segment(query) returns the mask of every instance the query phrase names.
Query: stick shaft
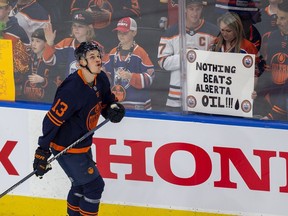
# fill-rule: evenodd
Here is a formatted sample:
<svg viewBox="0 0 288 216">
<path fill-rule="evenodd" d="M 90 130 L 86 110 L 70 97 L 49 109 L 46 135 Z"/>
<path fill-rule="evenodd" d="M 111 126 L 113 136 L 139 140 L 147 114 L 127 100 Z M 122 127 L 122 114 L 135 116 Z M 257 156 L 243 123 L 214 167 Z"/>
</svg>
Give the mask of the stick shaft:
<svg viewBox="0 0 288 216">
<path fill-rule="evenodd" d="M 108 122 L 109 122 L 109 119 L 107 118 L 93 129 L 88 132 L 85 134 L 80 138 L 73 143 L 71 144 L 62 151 L 60 152 L 56 155 L 47 161 L 47 165 L 51 163 L 65 153 L 70 149 L 72 148 L 85 139 L 89 136 L 93 134 L 93 133 L 104 125 Z M 19 181 L 2 193 L 0 194 L 0 198 L 1 198 L 7 194 L 11 191 L 13 190 L 18 186 L 27 180 L 35 174 L 37 170 L 35 170 L 29 174 Z"/>
<path fill-rule="evenodd" d="M 93 133 L 104 125 L 108 122 L 109 122 L 109 119 L 108 118 L 106 119 L 98 125 L 93 129 L 89 131 L 80 138 L 73 143 L 71 144 L 63 150 L 53 157 L 46 162 L 49 164 L 51 163 L 65 153 L 70 149 L 72 148 L 85 139 L 89 136 L 93 134 Z"/>
<path fill-rule="evenodd" d="M 24 182 L 36 173 L 36 170 L 35 170 L 29 174 L 18 182 L 12 186 L 2 193 L 0 194 L 0 198 L 1 198 L 7 194 L 18 186 Z"/>
</svg>

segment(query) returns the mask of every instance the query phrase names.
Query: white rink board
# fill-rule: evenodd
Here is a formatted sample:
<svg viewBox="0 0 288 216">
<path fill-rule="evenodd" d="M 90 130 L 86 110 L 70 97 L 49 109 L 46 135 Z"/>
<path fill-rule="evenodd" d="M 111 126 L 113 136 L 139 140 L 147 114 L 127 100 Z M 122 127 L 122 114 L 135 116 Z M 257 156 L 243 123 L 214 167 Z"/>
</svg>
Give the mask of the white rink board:
<svg viewBox="0 0 288 216">
<path fill-rule="evenodd" d="M 96 132 L 93 138 L 109 140 L 113 140 L 110 147 L 110 157 L 106 157 L 105 161 L 97 161 L 98 164 L 110 164 L 109 170 L 103 170 L 106 185 L 102 201 L 106 203 L 154 207 L 223 213 L 231 213 L 241 215 L 287 215 L 288 209 L 288 199 L 287 192 L 280 192 L 281 187 L 287 189 L 287 160 L 288 148 L 287 144 L 288 136 L 287 130 L 237 126 L 175 121 L 134 118 L 127 117 L 119 124 L 108 123 Z M 32 171 L 32 164 L 38 137 L 41 131 L 42 121 L 46 111 L 42 111 L 8 108 L 0 108 L 0 153 L 7 149 L 7 141 L 16 141 L 17 143 L 8 156 L 0 157 L 1 192 L 20 180 Z M 32 177 L 12 191 L 11 194 L 19 195 L 65 199 L 70 185 L 68 180 L 55 161 L 52 169 L 42 180 Z M 227 150 L 242 152 L 252 168 L 259 177 L 258 181 L 255 177 L 250 184 L 241 174 L 241 162 L 237 169 L 232 161 L 227 162 L 219 151 Z M 230 183 L 235 188 L 214 186 L 222 179 L 224 179 L 223 175 L 228 175 Z M 145 170 L 146 180 L 135 173 L 138 166 Z M 134 166 L 127 160 L 132 153 L 136 156 L 136 152 L 143 157 L 134 158 Z M 7 169 L 11 172 L 10 162 L 20 175 L 9 175 Z M 253 189 L 253 185 L 258 185 L 259 181 L 269 189 Z M 96 147 L 101 155 L 99 148 L 104 149 L 100 142 L 92 147 L 95 156 Z M 105 177 L 108 172 L 114 173 L 117 177 L 109 178 Z M 257 152 L 262 155 L 262 162 L 268 166 L 262 166 Z M 132 172 L 132 177 L 140 177 L 136 180 L 127 179 Z M 183 186 L 178 182 L 185 182 L 189 185 Z M 147 146 L 139 151 L 139 149 L 143 144 Z M 169 167 L 173 176 L 169 176 Z M 266 157 L 266 163 L 263 155 L 271 155 Z M 186 180 L 193 179 L 189 184 Z M 112 157 L 114 162 L 108 162 Z M 130 148 L 127 144 L 135 146 Z M 175 183 L 169 182 L 168 178 Z M 124 159 L 127 163 L 122 163 Z"/>
</svg>

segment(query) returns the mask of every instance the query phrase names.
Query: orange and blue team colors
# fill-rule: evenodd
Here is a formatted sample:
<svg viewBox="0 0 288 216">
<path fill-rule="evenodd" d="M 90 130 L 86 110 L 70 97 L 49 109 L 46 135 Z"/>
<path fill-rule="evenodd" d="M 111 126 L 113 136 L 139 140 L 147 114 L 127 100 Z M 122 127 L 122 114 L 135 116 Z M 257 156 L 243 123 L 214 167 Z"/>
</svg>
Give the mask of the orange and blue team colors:
<svg viewBox="0 0 288 216">
<path fill-rule="evenodd" d="M 115 95 L 111 93 L 109 80 L 104 71 L 97 75 L 92 88 L 85 82 L 81 70 L 76 71 L 78 72 L 70 75 L 62 83 L 57 90 L 55 98 L 51 108 L 48 112 L 43 121 L 43 136 L 39 137 L 39 144 L 42 149 L 48 150 L 50 146 L 55 146 L 56 150 L 60 150 L 68 146 L 84 134 L 96 126 L 101 113 L 105 118 L 108 113 L 105 113 L 106 109 L 102 109 L 115 102 L 116 102 Z M 76 148 L 79 149 L 79 153 L 83 150 L 84 152 L 88 150 L 92 142 L 92 135 L 79 143 Z M 86 121 L 80 120 L 84 118 Z"/>
<path fill-rule="evenodd" d="M 119 100 L 123 104 L 125 108 L 129 109 L 144 110 L 151 110 L 152 108 L 150 95 L 146 90 L 152 85 L 155 75 L 154 66 L 147 53 L 142 47 L 135 43 L 134 44 L 125 56 L 121 56 L 121 52 L 120 47 L 116 47 L 111 50 L 109 54 L 109 59 L 104 65 L 105 71 L 111 76 L 112 90 Z M 132 74 L 132 78 L 129 80 L 122 79 L 118 77 L 118 73 L 120 70 L 124 70 Z"/>
<path fill-rule="evenodd" d="M 260 77 L 259 82 L 261 82 L 259 85 L 259 90 L 265 93 L 265 98 L 269 104 L 269 110 L 266 116 L 270 119 L 277 120 L 287 120 L 287 83 L 288 77 L 287 73 L 288 63 L 288 57 L 287 53 L 288 43 L 288 36 L 283 33 L 279 29 L 277 30 L 266 34 L 267 40 L 267 55 L 265 55 L 267 59 L 267 70 L 264 72 L 263 77 Z"/>
</svg>

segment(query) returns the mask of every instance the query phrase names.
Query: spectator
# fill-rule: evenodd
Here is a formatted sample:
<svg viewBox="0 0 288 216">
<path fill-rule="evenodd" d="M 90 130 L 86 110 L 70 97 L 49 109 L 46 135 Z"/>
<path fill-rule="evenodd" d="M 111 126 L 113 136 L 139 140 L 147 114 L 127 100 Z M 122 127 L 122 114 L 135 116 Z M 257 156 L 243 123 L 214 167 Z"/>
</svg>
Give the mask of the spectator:
<svg viewBox="0 0 288 216">
<path fill-rule="evenodd" d="M 136 20 L 136 22 L 140 20 L 141 15 L 140 8 L 138 0 L 101 0 L 103 1 L 95 0 L 74 0 L 71 5 L 71 12 L 74 12 L 78 10 L 86 10 L 91 13 L 94 18 L 94 22 L 93 24 L 97 34 L 97 38 L 101 41 L 103 41 L 103 44 L 107 50 L 111 50 L 113 48 L 113 44 L 117 44 L 117 37 L 113 34 L 111 34 L 112 30 L 116 27 L 118 21 L 122 18 L 126 17 L 130 17 Z"/>
<path fill-rule="evenodd" d="M 92 41 L 98 44 L 101 49 L 103 55 L 105 54 L 104 47 L 98 42 L 94 40 L 95 38 L 94 30 L 92 24 L 93 24 L 93 20 L 91 16 L 88 12 L 84 11 L 78 11 L 73 14 L 72 23 L 72 36 L 65 38 L 55 45 L 54 46 L 54 42 L 56 35 L 56 31 L 53 31 L 50 23 L 44 29 L 45 35 L 47 42 L 43 55 L 43 59 L 46 64 L 51 65 L 55 65 L 59 68 L 63 64 L 65 68 L 64 70 L 65 74 L 62 74 L 61 79 L 62 80 L 72 73 L 77 70 L 77 66 L 76 61 L 74 57 L 74 50 L 78 47 L 81 42 Z"/>
<path fill-rule="evenodd" d="M 277 20 L 277 16 L 278 4 L 283 1 L 281 0 L 269 0 L 269 5 L 265 7 L 263 11 L 262 10 L 261 21 L 256 24 L 255 25 L 262 36 L 262 38 L 264 34 L 271 31 L 277 30 L 277 23 L 276 25 Z"/>
<path fill-rule="evenodd" d="M 137 24 L 135 20 L 129 17 L 119 20 L 117 27 L 113 30 L 117 31 L 117 35 L 119 40 L 119 45 L 111 50 L 109 54 L 109 60 L 104 65 L 105 70 L 111 78 L 112 91 L 123 105 L 126 109 L 147 110 L 151 110 L 152 106 L 150 96 L 147 90 L 152 84 L 154 77 L 154 66 L 145 50 L 136 43 L 134 39 L 137 33 Z"/>
<path fill-rule="evenodd" d="M 220 29 L 220 33 L 219 35 L 215 40 L 211 47 L 212 51 L 221 52 L 245 53 L 253 54 L 257 56 L 258 51 L 257 50 L 255 46 L 249 41 L 245 38 L 244 33 L 243 27 L 239 16 L 235 13 L 231 12 L 227 12 L 218 18 L 218 25 Z"/>
<path fill-rule="evenodd" d="M 24 89 L 24 100 L 28 101 L 41 102 L 50 103 L 53 101 L 54 95 L 56 91 L 57 86 L 55 82 L 53 77 L 55 77 L 51 71 L 51 67 L 45 64 L 42 57 L 46 42 L 44 31 L 42 28 L 36 30 L 32 33 L 31 40 L 31 47 L 32 51 L 31 60 L 31 69 L 29 75 L 28 73 L 25 81 L 23 89 Z"/>
<path fill-rule="evenodd" d="M 235 13 L 231 12 L 232 13 L 228 12 L 218 18 L 218 25 L 220 29 L 220 35 L 216 38 L 214 42 L 211 46 L 211 50 L 213 51 L 220 52 L 241 53 L 246 54 L 254 54 L 256 57 L 256 62 L 258 63 L 259 62 L 258 53 L 259 53 L 254 44 L 249 41 L 245 38 L 243 27 L 239 16 Z M 257 78 L 259 75 L 259 73 L 256 65 L 255 72 L 255 86 L 257 83 Z M 252 98 L 254 99 L 256 94 L 254 91 L 252 94 Z"/>
<path fill-rule="evenodd" d="M 258 103 L 260 104 L 257 111 L 263 118 L 261 119 L 280 120 L 287 120 L 287 103 L 286 105 L 287 97 L 287 89 L 288 70 L 287 72 L 288 64 L 287 52 L 288 42 L 288 1 L 284 1 L 278 5 L 277 18 L 277 22 L 278 30 L 268 33 L 267 48 L 267 53 L 264 54 L 267 60 L 268 69 L 259 77 L 259 82 L 257 90 L 257 98 L 260 102 Z"/>
<path fill-rule="evenodd" d="M 14 17 L 9 17 L 9 14 L 12 8 L 8 0 L 0 0 L 0 21 L 3 25 L 3 29 L 0 38 L 7 39 L 12 41 L 13 57 L 14 74 L 15 92 L 16 100 L 21 100 L 22 98 L 23 87 L 23 83 L 25 75 L 29 70 L 29 63 L 30 55 L 29 57 L 30 42 L 28 37 L 26 33 L 22 27 L 18 23 L 17 19 Z"/>
<path fill-rule="evenodd" d="M 25 30 L 30 40 L 31 40 L 31 36 L 34 31 L 39 28 L 43 28 L 46 24 L 50 22 L 50 18 L 48 12 L 35 0 L 18 0 L 14 6 L 10 13 L 10 16 L 14 16 L 16 17 L 18 21 L 20 26 Z"/>
<path fill-rule="evenodd" d="M 71 13 L 81 10 L 85 10 L 89 12 L 93 18 L 94 19 L 93 26 L 96 29 L 100 29 L 110 25 L 113 11 L 113 9 L 109 1 L 107 0 L 102 1 L 92 0 L 93 1 L 87 0 L 74 0 L 71 5 Z"/>
<path fill-rule="evenodd" d="M 163 36 L 161 37 L 158 50 L 158 54 L 159 64 L 161 68 L 171 73 L 170 80 L 170 85 L 169 89 L 168 98 L 166 104 L 167 111 L 181 111 L 181 89 L 180 74 L 180 70 L 179 37 L 179 28 L 178 24 L 167 29 Z M 202 18 L 203 2 L 200 0 L 186 0 L 186 40 L 187 48 L 197 49 L 202 50 L 208 50 L 211 43 L 218 33 L 218 27 L 206 21 Z M 201 43 L 199 42 L 199 38 L 201 38 Z"/>
<path fill-rule="evenodd" d="M 254 24 L 260 21 L 261 16 L 260 9 L 256 7 L 254 0 L 216 0 L 216 4 L 215 5 L 217 12 L 222 14 L 228 12 L 233 12 L 238 14 L 242 22 L 243 27 L 245 35 L 245 38 L 254 44 L 258 51 L 260 51 L 261 47 L 261 36 Z"/>
<path fill-rule="evenodd" d="M 258 28 L 261 33 L 262 37 L 262 40 L 261 53 L 267 53 L 267 41 L 269 37 L 270 33 L 270 32 L 274 31 L 278 29 L 277 22 L 277 18 L 278 4 L 283 1 L 281 0 L 269 0 L 269 5 L 266 6 L 264 12 L 263 10 L 262 18 L 262 22 L 257 23 L 256 27 Z"/>
</svg>

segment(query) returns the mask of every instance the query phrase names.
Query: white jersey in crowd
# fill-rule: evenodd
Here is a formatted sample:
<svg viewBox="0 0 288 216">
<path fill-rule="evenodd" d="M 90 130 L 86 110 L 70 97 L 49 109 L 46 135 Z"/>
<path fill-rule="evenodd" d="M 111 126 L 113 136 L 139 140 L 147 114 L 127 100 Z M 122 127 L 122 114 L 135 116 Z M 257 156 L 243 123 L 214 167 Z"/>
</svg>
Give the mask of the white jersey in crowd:
<svg viewBox="0 0 288 216">
<path fill-rule="evenodd" d="M 179 35 L 179 27 L 177 24 L 166 30 L 165 34 L 161 37 L 158 49 L 158 62 L 161 68 L 167 71 L 171 72 L 169 91 L 166 106 L 171 107 L 181 107 L 181 77 L 180 70 Z M 208 50 L 211 44 L 219 32 L 218 27 L 214 25 L 203 20 L 201 20 L 201 24 L 196 28 L 192 30 L 190 29 L 186 29 L 186 40 L 187 48 L 202 50 Z"/>
</svg>

